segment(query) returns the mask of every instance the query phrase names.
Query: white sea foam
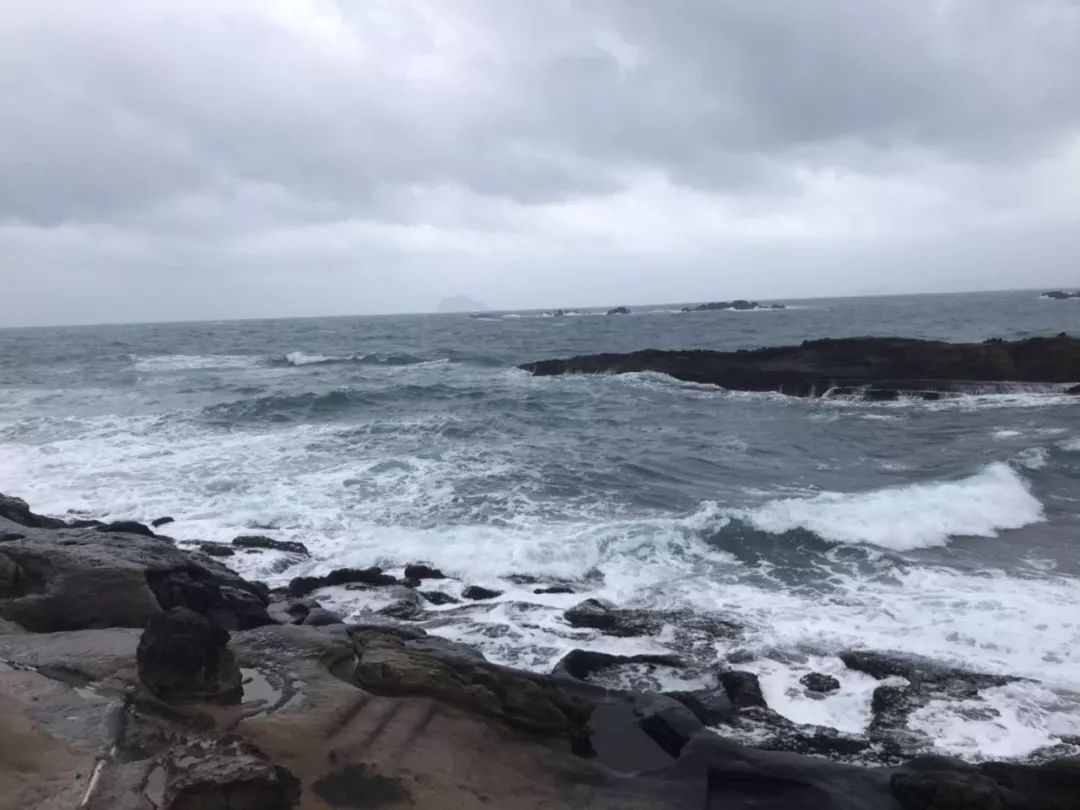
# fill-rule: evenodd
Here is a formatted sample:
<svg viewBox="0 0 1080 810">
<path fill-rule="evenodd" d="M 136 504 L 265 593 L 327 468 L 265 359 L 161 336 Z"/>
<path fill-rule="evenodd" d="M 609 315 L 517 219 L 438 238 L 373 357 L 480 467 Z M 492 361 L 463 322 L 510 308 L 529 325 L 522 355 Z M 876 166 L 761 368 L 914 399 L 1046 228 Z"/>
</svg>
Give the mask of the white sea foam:
<svg viewBox="0 0 1080 810">
<path fill-rule="evenodd" d="M 760 530 L 777 534 L 804 528 L 831 542 L 873 545 L 898 551 L 944 545 L 953 536 L 993 537 L 1002 529 L 1015 529 L 1043 520 L 1042 507 L 1018 473 L 1005 463 L 993 463 L 974 475 L 954 481 L 914 484 L 855 494 L 823 493 L 811 498 L 774 500 L 757 509 L 733 512 Z"/>
<path fill-rule="evenodd" d="M 910 728 L 927 733 L 939 752 L 972 760 L 1021 758 L 1037 750 L 1059 744 L 1060 738 L 1080 736 L 1080 694 L 1070 695 L 1052 691 L 1034 683 L 1012 683 L 1005 686 L 982 690 L 977 697 L 960 701 L 934 700 L 913 713 L 909 722 Z"/>
<path fill-rule="evenodd" d="M 241 355 L 132 355 L 131 359 L 137 371 L 149 373 L 211 369 L 240 369 L 260 366 L 261 359 L 255 356 Z"/>
<path fill-rule="evenodd" d="M 347 359 L 316 354 L 310 354 L 299 351 L 294 351 L 286 354 L 286 359 L 289 364 L 295 366 L 299 366 L 328 363 L 337 360 Z"/>
<path fill-rule="evenodd" d="M 1066 452 L 1080 452 L 1080 437 L 1075 437 L 1070 439 L 1062 441 L 1057 445 L 1060 449 Z"/>
</svg>

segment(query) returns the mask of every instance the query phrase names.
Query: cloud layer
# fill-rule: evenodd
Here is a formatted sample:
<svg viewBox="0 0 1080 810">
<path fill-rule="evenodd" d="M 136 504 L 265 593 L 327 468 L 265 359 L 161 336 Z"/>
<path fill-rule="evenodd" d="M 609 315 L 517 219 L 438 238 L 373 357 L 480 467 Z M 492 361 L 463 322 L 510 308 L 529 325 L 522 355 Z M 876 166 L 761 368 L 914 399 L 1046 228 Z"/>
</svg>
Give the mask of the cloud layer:
<svg viewBox="0 0 1080 810">
<path fill-rule="evenodd" d="M 44 0 L 0 5 L 0 280 L 6 290 L 0 323 L 93 321 L 426 310 L 443 295 L 463 293 L 506 307 L 676 301 L 742 295 L 783 297 L 881 290 L 990 288 L 1080 281 L 1075 259 L 1080 229 L 1080 5 L 1070 0 L 936 0 L 924 3 L 682 0 L 673 4 L 638 0 L 508 2 L 504 0 L 319 2 L 315 0 L 149 0 L 132 4 Z"/>
</svg>

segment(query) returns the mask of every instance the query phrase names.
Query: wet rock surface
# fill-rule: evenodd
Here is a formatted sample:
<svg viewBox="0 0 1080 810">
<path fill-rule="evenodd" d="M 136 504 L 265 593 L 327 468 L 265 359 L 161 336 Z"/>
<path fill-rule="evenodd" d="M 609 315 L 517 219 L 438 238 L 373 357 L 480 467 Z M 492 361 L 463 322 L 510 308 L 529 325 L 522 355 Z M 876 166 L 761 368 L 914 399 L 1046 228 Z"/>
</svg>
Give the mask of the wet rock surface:
<svg viewBox="0 0 1080 810">
<path fill-rule="evenodd" d="M 624 354 L 599 354 L 529 363 L 520 367 L 536 376 L 657 371 L 685 381 L 717 385 L 732 390 L 773 391 L 795 396 L 819 396 L 838 391 L 877 400 L 893 399 L 903 394 L 932 398 L 948 393 L 982 390 L 994 383 L 1064 384 L 1080 382 L 1080 339 L 1063 335 L 1020 340 L 962 344 L 912 339 L 877 337 L 812 340 L 799 345 L 732 352 L 701 350 L 674 351 L 646 350 Z"/>
<path fill-rule="evenodd" d="M 365 569 L 347 568 L 335 569 L 325 575 L 296 577 L 290 581 L 287 590 L 290 595 L 297 596 L 302 596 L 323 587 L 352 584 L 361 584 L 369 586 L 387 586 L 399 584 L 397 579 L 391 575 L 384 573 L 381 568 L 374 566 Z"/>
<path fill-rule="evenodd" d="M 305 556 L 309 555 L 308 549 L 303 543 L 292 541 L 281 541 L 259 535 L 243 535 L 232 539 L 232 545 L 238 548 L 268 550 L 278 551 Z"/>
</svg>

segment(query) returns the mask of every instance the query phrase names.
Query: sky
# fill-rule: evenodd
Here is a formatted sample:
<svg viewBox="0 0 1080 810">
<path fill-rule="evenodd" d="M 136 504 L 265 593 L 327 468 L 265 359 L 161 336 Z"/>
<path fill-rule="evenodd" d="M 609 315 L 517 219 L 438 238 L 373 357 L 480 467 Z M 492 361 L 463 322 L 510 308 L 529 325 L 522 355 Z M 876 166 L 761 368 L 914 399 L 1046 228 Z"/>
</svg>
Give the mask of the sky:
<svg viewBox="0 0 1080 810">
<path fill-rule="evenodd" d="M 769 299 L 884 293 L 1080 286 L 1080 3 L 1076 0 L 671 0 L 138 0 L 0 2 L 0 325 L 174 320 L 431 311 L 443 297 L 465 295 L 498 309 L 684 302 L 742 297 Z"/>
</svg>

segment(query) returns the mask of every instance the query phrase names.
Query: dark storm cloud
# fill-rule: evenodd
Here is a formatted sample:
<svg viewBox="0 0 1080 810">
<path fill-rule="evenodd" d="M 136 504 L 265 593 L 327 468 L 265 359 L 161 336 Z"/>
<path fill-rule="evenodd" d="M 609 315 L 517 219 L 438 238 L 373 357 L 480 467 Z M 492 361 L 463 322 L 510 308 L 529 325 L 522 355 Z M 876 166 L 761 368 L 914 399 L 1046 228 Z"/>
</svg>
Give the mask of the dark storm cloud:
<svg viewBox="0 0 1080 810">
<path fill-rule="evenodd" d="M 498 0 L 347 2 L 252 0 L 88 4 L 75 0 L 0 5 L 0 245 L 12 259 L 4 273 L 29 290 L 42 267 L 55 277 L 102 267 L 146 277 L 199 263 L 240 274 L 268 265 L 314 273 L 332 263 L 391 287 L 377 307 L 410 308 L 415 292 L 437 283 L 483 296 L 463 266 L 506 267 L 483 281 L 497 298 L 528 289 L 525 266 L 608 266 L 614 255 L 678 250 L 690 283 L 717 240 L 875 239 L 950 227 L 961 242 L 982 228 L 1060 228 L 1078 217 L 1080 160 L 1080 5 L 1070 0 L 936 0 L 932 2 L 649 0 Z M 265 300 L 281 301 L 283 280 L 266 271 L 277 287 Z M 594 269 L 598 288 L 617 277 Z M 1009 283 L 1009 268 L 992 269 L 1000 283 Z M 311 289 L 342 283 L 328 275 Z M 378 276 L 371 257 L 393 272 Z"/>
</svg>

